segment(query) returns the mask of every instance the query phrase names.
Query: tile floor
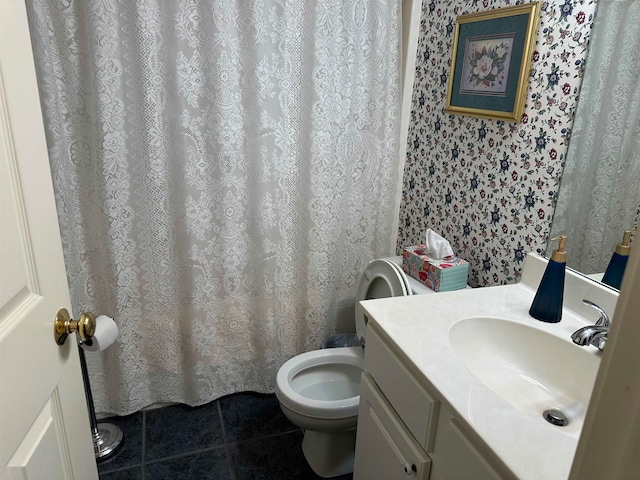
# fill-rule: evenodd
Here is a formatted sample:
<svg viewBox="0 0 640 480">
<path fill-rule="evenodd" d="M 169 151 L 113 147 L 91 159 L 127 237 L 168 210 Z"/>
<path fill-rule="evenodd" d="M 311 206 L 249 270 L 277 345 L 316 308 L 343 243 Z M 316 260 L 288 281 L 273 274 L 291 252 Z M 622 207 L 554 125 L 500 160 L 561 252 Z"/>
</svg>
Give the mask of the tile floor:
<svg viewBox="0 0 640 480">
<path fill-rule="evenodd" d="M 124 434 L 124 443 L 112 457 L 97 464 L 101 480 L 311 480 L 321 479 L 308 466 L 301 450 L 302 432 L 283 415 L 275 396 L 251 393 L 242 393 L 221 398 L 206 405 L 194 408 L 178 405 L 136 413 L 125 417 L 113 417 L 103 420 L 119 425 Z M 350 480 L 353 476 L 349 474 L 335 480 Z"/>
</svg>

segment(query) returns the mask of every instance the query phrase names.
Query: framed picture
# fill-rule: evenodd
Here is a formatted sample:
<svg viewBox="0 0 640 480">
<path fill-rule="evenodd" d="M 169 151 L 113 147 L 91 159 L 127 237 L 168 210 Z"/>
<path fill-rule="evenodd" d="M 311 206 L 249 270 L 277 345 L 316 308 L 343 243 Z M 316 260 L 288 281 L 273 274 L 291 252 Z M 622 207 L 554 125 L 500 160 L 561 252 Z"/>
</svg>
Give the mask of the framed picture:
<svg viewBox="0 0 640 480">
<path fill-rule="evenodd" d="M 516 122 L 521 120 L 527 95 L 532 58 L 540 17 L 540 2 L 531 3 L 458 16 L 456 20 L 451 66 L 445 110 L 447 113 L 469 115 L 486 118 Z"/>
</svg>

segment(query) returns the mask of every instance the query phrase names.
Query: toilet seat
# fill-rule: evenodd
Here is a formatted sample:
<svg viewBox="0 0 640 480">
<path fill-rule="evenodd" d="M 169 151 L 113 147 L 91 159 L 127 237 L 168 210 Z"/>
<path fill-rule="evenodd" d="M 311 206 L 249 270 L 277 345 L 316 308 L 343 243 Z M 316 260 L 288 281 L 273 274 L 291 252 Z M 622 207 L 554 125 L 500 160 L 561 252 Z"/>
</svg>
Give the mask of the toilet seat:
<svg viewBox="0 0 640 480">
<path fill-rule="evenodd" d="M 316 350 L 303 353 L 290 359 L 282 365 L 278 371 L 276 381 L 276 393 L 279 400 L 284 406 L 301 415 L 322 419 L 339 419 L 358 416 L 360 376 L 364 366 L 364 361 L 361 347 L 342 347 L 338 348 Z M 333 396 L 344 396 L 344 398 L 324 399 L 317 396 L 319 389 Z M 317 386 L 331 384 L 331 389 L 314 388 Z"/>
<path fill-rule="evenodd" d="M 383 259 L 388 261 L 397 271 L 399 275 L 404 283 L 407 295 L 413 295 L 412 285 L 409 278 L 402 269 L 401 265 L 394 262 L 390 257 L 389 259 Z"/>
<path fill-rule="evenodd" d="M 355 316 L 356 332 L 358 337 L 364 345 L 365 341 L 366 327 L 368 320 L 359 303 L 362 300 L 403 296 L 412 294 L 411 290 L 408 286 L 406 276 L 393 262 L 383 259 L 375 259 L 369 263 L 360 278 L 356 298 L 356 309 Z"/>
</svg>

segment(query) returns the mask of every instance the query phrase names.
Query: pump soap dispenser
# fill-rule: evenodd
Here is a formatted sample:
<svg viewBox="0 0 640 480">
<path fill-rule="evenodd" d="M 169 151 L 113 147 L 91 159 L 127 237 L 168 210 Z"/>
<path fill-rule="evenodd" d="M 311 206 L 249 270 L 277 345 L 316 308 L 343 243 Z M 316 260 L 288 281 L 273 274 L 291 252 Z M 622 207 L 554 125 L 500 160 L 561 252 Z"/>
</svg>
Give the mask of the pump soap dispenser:
<svg viewBox="0 0 640 480">
<path fill-rule="evenodd" d="M 529 311 L 530 315 L 538 320 L 550 323 L 556 323 L 561 320 L 562 314 L 565 272 L 567 253 L 565 249 L 566 242 L 568 237 L 562 234 L 560 237 L 551 239 L 554 241 L 559 240 L 558 248 L 553 251 Z"/>
<path fill-rule="evenodd" d="M 630 252 L 631 248 L 630 242 L 633 231 L 629 230 L 625 230 L 623 236 L 622 242 L 618 244 L 614 252 L 603 277 L 602 282 L 614 288 L 620 289 L 620 287 Z"/>
</svg>

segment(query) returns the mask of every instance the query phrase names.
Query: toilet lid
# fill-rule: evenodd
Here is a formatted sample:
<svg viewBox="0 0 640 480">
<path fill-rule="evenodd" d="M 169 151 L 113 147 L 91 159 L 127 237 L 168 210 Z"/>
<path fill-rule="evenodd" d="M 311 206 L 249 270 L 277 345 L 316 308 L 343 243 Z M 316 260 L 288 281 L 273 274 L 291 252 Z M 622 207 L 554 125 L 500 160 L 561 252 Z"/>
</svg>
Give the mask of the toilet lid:
<svg viewBox="0 0 640 480">
<path fill-rule="evenodd" d="M 366 325 L 368 320 L 358 302 L 363 300 L 401 296 L 406 296 L 408 292 L 405 282 L 396 268 L 391 262 L 383 259 L 376 259 L 369 263 L 360 277 L 356 299 L 356 333 L 364 345 Z"/>
</svg>

